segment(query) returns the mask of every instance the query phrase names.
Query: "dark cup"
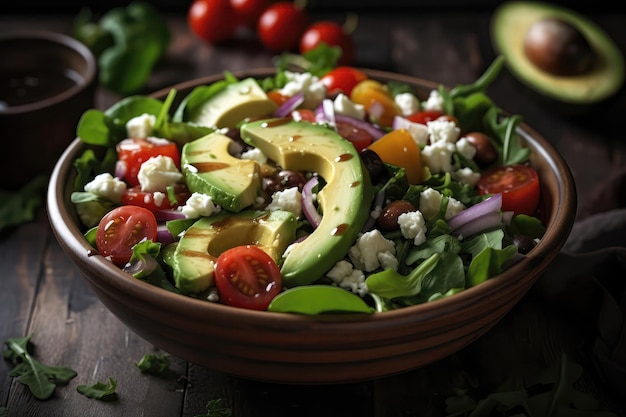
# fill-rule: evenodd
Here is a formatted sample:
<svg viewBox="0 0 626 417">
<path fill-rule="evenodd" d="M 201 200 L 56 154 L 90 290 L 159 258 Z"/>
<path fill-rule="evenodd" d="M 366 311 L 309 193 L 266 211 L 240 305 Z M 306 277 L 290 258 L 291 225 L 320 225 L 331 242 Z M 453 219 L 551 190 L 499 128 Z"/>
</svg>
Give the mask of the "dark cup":
<svg viewBox="0 0 626 417">
<path fill-rule="evenodd" d="M 22 31 L 9 34 L 0 35 L 0 79 L 0 132 L 2 144 L 3 162 L 0 166 L 0 189 L 13 190 L 19 188 L 36 176 L 43 174 L 50 174 L 55 163 L 62 153 L 76 136 L 76 127 L 83 112 L 95 106 L 95 91 L 97 84 L 97 61 L 86 46 L 70 36 L 59 33 L 40 31 Z"/>
</svg>

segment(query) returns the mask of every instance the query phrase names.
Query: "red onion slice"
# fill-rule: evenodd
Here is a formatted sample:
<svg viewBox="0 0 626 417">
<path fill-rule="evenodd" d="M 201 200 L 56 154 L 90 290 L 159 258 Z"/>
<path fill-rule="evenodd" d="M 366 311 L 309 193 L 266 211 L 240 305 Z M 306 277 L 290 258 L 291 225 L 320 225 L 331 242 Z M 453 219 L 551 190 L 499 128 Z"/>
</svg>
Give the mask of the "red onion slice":
<svg viewBox="0 0 626 417">
<path fill-rule="evenodd" d="M 364 130 L 372 136 L 373 142 L 379 139 L 386 134 L 384 131 L 376 126 L 368 122 L 351 116 L 340 114 L 335 114 L 335 123 L 345 123 L 355 127 L 356 128 Z"/>
<path fill-rule="evenodd" d="M 453 231 L 474 220 L 488 213 L 499 213 L 502 206 L 502 194 L 498 193 L 477 204 L 474 205 L 454 216 L 447 221 L 448 225 Z"/>
<path fill-rule="evenodd" d="M 184 219 L 187 217 L 180 211 L 176 209 L 161 209 L 163 210 L 158 210 L 154 212 L 157 221 L 164 221 Z"/>
<path fill-rule="evenodd" d="M 304 101 L 304 92 L 298 92 L 291 97 L 275 110 L 274 116 L 279 117 L 287 117 L 290 113 L 298 108 Z"/>
<path fill-rule="evenodd" d="M 486 230 L 502 226 L 502 213 L 498 212 L 489 212 L 473 219 L 452 231 L 452 234 L 458 236 L 465 238 L 469 237 Z"/>
<path fill-rule="evenodd" d="M 157 236 L 156 240 L 162 244 L 162 245 L 166 245 L 175 242 L 175 238 L 168 229 L 165 224 L 159 224 L 157 227 Z"/>
<path fill-rule="evenodd" d="M 302 192 L 302 206 L 303 214 L 315 229 L 320 224 L 321 220 L 321 216 L 317 210 L 313 202 L 313 188 L 318 185 L 319 182 L 317 176 L 313 176 L 304 184 Z"/>
</svg>

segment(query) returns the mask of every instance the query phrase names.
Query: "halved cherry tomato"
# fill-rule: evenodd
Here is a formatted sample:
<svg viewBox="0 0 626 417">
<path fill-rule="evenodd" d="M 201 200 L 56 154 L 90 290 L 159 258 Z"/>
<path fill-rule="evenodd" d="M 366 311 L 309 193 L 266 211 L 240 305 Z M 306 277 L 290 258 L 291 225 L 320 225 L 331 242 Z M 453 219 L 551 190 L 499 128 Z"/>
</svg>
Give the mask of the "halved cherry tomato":
<svg viewBox="0 0 626 417">
<path fill-rule="evenodd" d="M 406 129 L 398 129 L 388 133 L 370 145 L 368 148 L 376 153 L 384 162 L 404 168 L 407 179 L 410 184 L 418 184 L 421 179 L 422 173 L 422 162 L 420 149 L 411 135 Z"/>
<path fill-rule="evenodd" d="M 142 138 L 125 139 L 118 143 L 117 147 L 118 161 L 118 167 L 123 173 L 122 177 L 131 187 L 139 184 L 137 175 L 143 163 L 152 157 L 160 155 L 171 157 L 180 170 L 180 153 L 176 143 L 164 139 Z"/>
<path fill-rule="evenodd" d="M 280 106 L 286 102 L 290 97 L 281 93 L 277 90 L 272 90 L 267 93 L 268 98 L 274 102 L 277 106 Z"/>
<path fill-rule="evenodd" d="M 225 251 L 217 259 L 214 276 L 217 289 L 223 302 L 232 306 L 257 310 L 265 310 L 273 298 L 282 290 L 282 279 L 279 268 L 274 260 L 264 251 L 257 246 L 250 245 L 236 247 Z"/>
<path fill-rule="evenodd" d="M 163 196 L 162 193 L 155 195 L 155 193 L 142 191 L 140 186 L 128 187 L 122 197 L 122 204 L 127 205 L 133 205 L 143 207 L 153 212 L 160 210 L 167 210 L 172 209 L 184 204 L 190 196 L 192 194 L 184 183 L 174 184 L 174 194 L 176 198 L 175 202 L 170 201 L 167 195 Z"/>
<path fill-rule="evenodd" d="M 318 47 L 322 42 L 328 46 L 341 48 L 342 53 L 338 60 L 338 65 L 350 65 L 354 61 L 355 49 L 355 45 L 349 33 L 347 33 L 343 26 L 333 21 L 322 20 L 314 23 L 305 30 L 300 39 L 299 46 L 300 53 L 304 54 Z"/>
<path fill-rule="evenodd" d="M 351 142 L 357 150 L 359 152 L 366 148 L 373 142 L 373 138 L 371 134 L 365 130 L 349 123 L 341 122 L 336 122 L 337 132 L 343 137 Z"/>
<path fill-rule="evenodd" d="M 312 123 L 316 122 L 315 114 L 312 110 L 308 109 L 296 109 L 290 114 L 291 118 L 297 121 L 307 121 Z"/>
<path fill-rule="evenodd" d="M 134 245 L 145 239 L 155 241 L 157 236 L 157 222 L 155 216 L 150 210 L 136 206 L 125 205 L 113 209 L 102 218 L 98 226 L 96 234 L 96 246 L 101 255 L 105 257 L 109 257 L 113 263 L 119 266 L 124 266 L 130 259 Z"/>
<path fill-rule="evenodd" d="M 356 68 L 347 66 L 339 66 L 325 74 L 325 75 L 321 77 L 321 81 L 326 87 L 327 91 L 331 94 L 338 92 L 341 92 L 349 96 L 352 92 L 353 88 L 361 81 L 365 80 L 369 77 L 364 72 Z"/>
<path fill-rule="evenodd" d="M 512 211 L 516 214 L 522 214 L 533 215 L 538 207 L 540 192 L 540 184 L 538 174 L 532 167 L 522 164 L 517 164 L 508 166 L 498 167 L 487 170 L 482 173 L 478 183 L 478 189 L 481 194 L 493 194 L 502 193 L 502 211 Z"/>
<path fill-rule="evenodd" d="M 407 115 L 407 119 L 411 121 L 416 123 L 427 124 L 427 122 L 432 121 L 438 118 L 444 114 L 442 111 L 436 110 L 422 110 L 424 111 L 419 111 L 408 116 Z"/>
<path fill-rule="evenodd" d="M 366 79 L 358 83 L 353 89 L 350 95 L 351 100 L 356 103 L 361 104 L 364 106 L 370 118 L 379 125 L 385 127 L 391 127 L 395 116 L 401 113 L 399 108 L 391 94 L 385 86 L 376 80 Z"/>
</svg>

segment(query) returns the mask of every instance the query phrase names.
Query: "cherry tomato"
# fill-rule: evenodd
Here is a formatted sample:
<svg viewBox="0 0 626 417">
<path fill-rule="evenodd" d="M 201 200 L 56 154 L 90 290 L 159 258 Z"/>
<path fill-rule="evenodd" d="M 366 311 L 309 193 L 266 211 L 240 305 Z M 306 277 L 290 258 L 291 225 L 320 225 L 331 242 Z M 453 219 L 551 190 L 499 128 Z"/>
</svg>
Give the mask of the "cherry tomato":
<svg viewBox="0 0 626 417">
<path fill-rule="evenodd" d="M 353 88 L 361 81 L 365 80 L 369 77 L 364 72 L 356 68 L 347 66 L 339 66 L 325 74 L 321 79 L 322 85 L 323 83 L 330 94 L 341 92 L 349 96 L 352 92 Z"/>
<path fill-rule="evenodd" d="M 137 175 L 143 163 L 152 157 L 161 155 L 171 157 L 180 170 L 180 153 L 176 143 L 162 139 L 156 139 L 130 138 L 125 139 L 118 143 L 117 147 L 118 161 L 118 169 L 123 173 L 122 177 L 131 187 L 139 184 Z"/>
<path fill-rule="evenodd" d="M 316 122 L 316 119 L 315 114 L 312 110 L 308 109 L 297 109 L 292 112 L 290 116 L 291 116 L 291 118 L 297 121 L 307 121 L 312 123 Z"/>
<path fill-rule="evenodd" d="M 98 226 L 96 234 L 96 247 L 102 256 L 109 257 L 113 263 L 119 266 L 124 266 L 130 259 L 134 245 L 145 239 L 155 241 L 157 236 L 157 222 L 155 216 L 150 210 L 136 206 L 125 205 L 113 209 L 102 218 Z"/>
<path fill-rule="evenodd" d="M 230 3 L 236 17 L 238 24 L 242 25 L 249 28 L 256 28 L 257 23 L 260 16 L 263 12 L 274 0 L 230 0 Z"/>
<path fill-rule="evenodd" d="M 267 93 L 268 98 L 274 102 L 277 106 L 280 106 L 286 102 L 290 97 L 281 93 L 277 90 L 272 90 Z"/>
<path fill-rule="evenodd" d="M 419 111 L 408 116 L 407 115 L 407 119 L 413 122 L 423 124 L 427 124 L 427 122 L 435 120 L 444 115 L 443 111 L 435 110 L 422 110 L 424 111 Z"/>
<path fill-rule="evenodd" d="M 336 122 L 337 132 L 343 137 L 351 142 L 357 150 L 359 152 L 360 152 L 369 146 L 373 142 L 373 138 L 370 133 L 365 130 L 353 125 L 349 123 L 341 122 Z"/>
<path fill-rule="evenodd" d="M 395 116 L 401 113 L 399 108 L 391 94 L 385 86 L 376 80 L 366 79 L 358 83 L 353 89 L 350 95 L 351 100 L 356 103 L 364 105 L 366 110 L 373 121 L 384 127 L 391 127 Z"/>
<path fill-rule="evenodd" d="M 122 197 L 122 204 L 138 206 L 145 208 L 153 212 L 172 209 L 184 204 L 190 196 L 190 192 L 185 184 L 182 183 L 174 185 L 174 194 L 176 198 L 175 202 L 170 201 L 167 195 L 164 196 L 159 194 L 155 197 L 155 193 L 142 191 L 140 186 L 136 186 L 128 188 Z"/>
<path fill-rule="evenodd" d="M 337 64 L 341 66 L 349 65 L 353 62 L 355 53 L 355 45 L 351 37 L 344 29 L 341 25 L 331 21 L 319 21 L 314 23 L 305 30 L 301 37 L 299 45 L 300 53 L 303 54 L 317 47 L 322 43 L 332 47 L 340 47 L 343 53 L 338 60 Z"/>
<path fill-rule="evenodd" d="M 481 194 L 491 194 L 502 193 L 502 211 L 512 211 L 516 214 L 522 214 L 533 215 L 538 207 L 540 192 L 539 178 L 537 172 L 530 166 L 521 164 L 511 165 L 512 166 L 497 167 L 487 170 L 482 173 L 478 183 L 478 188 Z"/>
<path fill-rule="evenodd" d="M 422 173 L 422 166 L 421 151 L 411 135 L 406 129 L 398 129 L 388 133 L 370 145 L 368 148 L 376 153 L 384 162 L 404 168 L 407 179 L 410 184 L 418 184 L 421 179 Z"/>
<path fill-rule="evenodd" d="M 235 17 L 235 13 L 231 5 L 230 0 L 193 0 L 187 13 L 187 22 L 191 29 L 197 37 L 211 44 L 216 44 L 232 38 L 236 30 Z"/>
<path fill-rule="evenodd" d="M 298 43 L 304 31 L 308 27 L 309 18 L 305 11 L 291 2 L 283 1 L 272 4 L 266 8 L 259 18 L 257 25 L 257 32 L 262 45 L 266 48 L 274 52 L 295 51 L 298 47 Z"/>
<path fill-rule="evenodd" d="M 279 268 L 274 260 L 265 252 L 257 246 L 251 245 L 234 247 L 225 251 L 217 259 L 214 276 L 217 289 L 223 302 L 232 306 L 257 310 L 265 310 L 273 298 L 281 291 L 282 279 Z"/>
</svg>

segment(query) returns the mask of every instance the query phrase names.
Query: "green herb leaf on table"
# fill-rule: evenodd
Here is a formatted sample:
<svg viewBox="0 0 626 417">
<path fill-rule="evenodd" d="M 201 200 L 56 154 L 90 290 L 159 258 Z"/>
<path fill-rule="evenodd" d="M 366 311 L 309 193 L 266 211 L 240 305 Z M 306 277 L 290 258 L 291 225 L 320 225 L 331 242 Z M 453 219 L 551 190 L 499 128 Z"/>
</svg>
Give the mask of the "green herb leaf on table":
<svg viewBox="0 0 626 417">
<path fill-rule="evenodd" d="M 28 345 L 32 336 L 32 334 L 25 337 L 8 339 L 4 342 L 7 348 L 2 352 L 5 359 L 14 365 L 9 374 L 10 377 L 16 377 L 17 381 L 27 386 L 32 394 L 39 400 L 46 400 L 51 397 L 56 387 L 56 385 L 66 383 L 78 374 L 72 369 L 64 366 L 58 367 L 45 365 L 34 359 L 28 351 Z"/>
<path fill-rule="evenodd" d="M 9 227 L 20 225 L 34 220 L 37 209 L 42 205 L 45 196 L 45 192 L 48 182 L 48 176 L 41 175 L 34 178 L 21 189 L 16 191 L 6 191 L 0 190 L 0 232 Z"/>
<path fill-rule="evenodd" d="M 156 374 L 160 374 L 164 372 L 169 369 L 170 363 L 167 354 L 147 354 L 142 357 L 140 361 L 135 363 L 135 364 L 140 371 L 144 373 Z"/>
<path fill-rule="evenodd" d="M 211 400 L 206 404 L 207 414 L 197 415 L 194 417 L 230 417 L 232 414 L 232 409 L 222 406 L 222 398 L 218 399 Z"/>
<path fill-rule="evenodd" d="M 97 399 L 102 400 L 110 400 L 115 398 L 116 394 L 116 390 L 117 384 L 115 380 L 110 377 L 108 383 L 98 382 L 92 385 L 81 385 L 77 386 L 77 392 L 89 398 Z"/>
</svg>

